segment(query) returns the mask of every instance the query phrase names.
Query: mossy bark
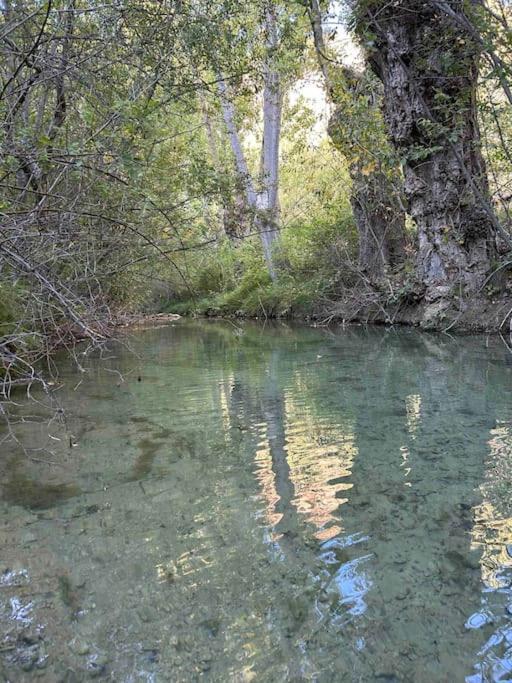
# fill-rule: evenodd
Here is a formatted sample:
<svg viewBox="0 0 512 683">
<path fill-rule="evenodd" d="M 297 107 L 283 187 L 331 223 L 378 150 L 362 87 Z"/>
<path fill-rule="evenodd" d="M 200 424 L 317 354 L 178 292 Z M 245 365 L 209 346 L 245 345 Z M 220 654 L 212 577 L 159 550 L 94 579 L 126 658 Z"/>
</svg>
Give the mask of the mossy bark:
<svg viewBox="0 0 512 683">
<path fill-rule="evenodd" d="M 404 206 L 400 199 L 402 181 L 396 159 L 390 158 L 390 146 L 385 137 L 378 107 L 382 89 L 376 79 L 367 73 L 358 74 L 351 69 L 334 61 L 328 57 L 323 31 L 321 9 L 318 0 L 309 0 L 308 10 L 312 28 L 317 58 L 329 97 L 336 107 L 329 123 L 329 134 L 334 145 L 347 159 L 352 183 L 350 199 L 359 240 L 358 265 L 361 272 L 371 283 L 376 283 L 386 275 L 386 271 L 403 261 L 406 242 Z M 379 149 L 368 151 L 364 138 L 368 132 L 361 133 L 361 115 L 365 120 L 367 130 L 373 129 L 383 134 L 379 139 Z"/>
<path fill-rule="evenodd" d="M 479 3 L 456 0 L 450 3 L 450 13 L 443 10 L 444 3 L 397 0 L 392 3 L 374 1 L 361 4 L 360 32 L 372 38 L 371 66 L 384 85 L 384 112 L 391 140 L 404 159 L 405 191 L 409 211 L 416 224 L 418 232 L 417 274 L 425 289 L 425 301 L 430 302 L 478 292 L 489 269 L 494 250 L 496 222 L 490 203 L 477 118 L 476 93 L 480 47 L 473 31 L 469 31 L 470 19 L 464 12 L 468 7 L 473 11 Z"/>
</svg>

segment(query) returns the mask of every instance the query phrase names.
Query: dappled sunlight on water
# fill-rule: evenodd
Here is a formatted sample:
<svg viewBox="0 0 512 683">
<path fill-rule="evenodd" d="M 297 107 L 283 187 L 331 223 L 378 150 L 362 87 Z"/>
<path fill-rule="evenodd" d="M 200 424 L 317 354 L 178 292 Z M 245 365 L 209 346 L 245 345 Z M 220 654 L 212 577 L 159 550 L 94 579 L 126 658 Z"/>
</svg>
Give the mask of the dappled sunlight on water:
<svg viewBox="0 0 512 683">
<path fill-rule="evenodd" d="M 63 384 L 58 399 L 66 408 L 66 423 L 16 425 L 18 437 L 39 450 L 33 459 L 11 447 L 0 463 L 0 544 L 0 676 L 8 680 L 77 681 L 92 676 L 118 681 L 372 681 L 431 681 L 504 682 L 512 678 L 512 361 L 505 346 L 482 338 L 452 339 L 403 330 L 315 329 L 243 324 L 243 334 L 222 322 L 184 322 L 165 328 L 138 332 L 131 341 L 134 352 L 114 344 L 108 361 L 91 359 L 77 391 L 78 373 L 61 358 Z M 33 404 L 20 404 L 20 415 L 33 413 Z"/>
</svg>

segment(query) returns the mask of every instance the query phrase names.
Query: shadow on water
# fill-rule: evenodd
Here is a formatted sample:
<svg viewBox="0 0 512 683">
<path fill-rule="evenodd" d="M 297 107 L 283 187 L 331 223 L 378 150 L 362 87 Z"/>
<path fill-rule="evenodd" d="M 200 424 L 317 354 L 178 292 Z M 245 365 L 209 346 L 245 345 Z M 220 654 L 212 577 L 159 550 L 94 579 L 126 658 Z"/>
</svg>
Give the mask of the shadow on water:
<svg viewBox="0 0 512 683">
<path fill-rule="evenodd" d="M 2 500 L 12 505 L 18 505 L 30 510 L 42 510 L 54 507 L 72 498 L 79 496 L 82 492 L 79 487 L 74 484 L 65 483 L 55 484 L 43 483 L 29 478 L 18 472 L 16 474 L 12 474 L 8 481 L 2 484 L 1 488 L 2 492 Z"/>
<path fill-rule="evenodd" d="M 147 437 L 140 439 L 137 443 L 138 453 L 130 472 L 127 476 L 126 481 L 138 481 L 147 477 L 151 474 L 154 462 L 158 453 L 164 446 L 168 447 L 173 444 L 172 437 L 172 430 L 156 425 L 150 420 L 144 417 L 132 416 L 129 421 L 139 426 L 138 430 L 148 431 L 152 431 L 151 438 Z"/>
</svg>

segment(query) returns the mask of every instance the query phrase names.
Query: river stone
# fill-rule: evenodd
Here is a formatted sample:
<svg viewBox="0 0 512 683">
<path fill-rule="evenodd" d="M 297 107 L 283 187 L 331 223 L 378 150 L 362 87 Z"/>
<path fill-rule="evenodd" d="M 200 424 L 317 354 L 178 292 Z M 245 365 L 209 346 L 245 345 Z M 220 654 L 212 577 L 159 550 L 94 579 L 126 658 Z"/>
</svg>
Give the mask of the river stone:
<svg viewBox="0 0 512 683">
<path fill-rule="evenodd" d="M 152 621 L 155 619 L 155 615 L 154 610 L 147 606 L 141 606 L 137 611 L 137 613 L 142 622 L 147 623 Z"/>
<path fill-rule="evenodd" d="M 108 660 L 106 656 L 99 654 L 95 654 L 90 657 L 87 662 L 87 671 L 89 674 L 89 676 L 93 678 L 101 676 L 105 671 Z"/>
<path fill-rule="evenodd" d="M 49 655 L 45 654 L 44 656 L 40 656 L 37 661 L 36 664 L 36 668 L 40 670 L 42 670 L 46 668 L 48 664 L 49 659 Z"/>
<path fill-rule="evenodd" d="M 28 672 L 32 670 L 38 658 L 37 649 L 32 647 L 22 652 L 19 656 L 19 661 L 22 671 Z"/>
<path fill-rule="evenodd" d="M 36 662 L 36 667 L 39 671 L 45 669 L 48 664 L 49 658 L 46 648 L 43 642 L 40 642 L 38 650 L 38 658 Z"/>
<path fill-rule="evenodd" d="M 77 655 L 82 656 L 89 654 L 90 650 L 88 643 L 78 638 L 71 641 L 69 645 L 71 650 Z"/>
<path fill-rule="evenodd" d="M 154 648 L 152 649 L 144 649 L 144 656 L 147 662 L 150 663 L 157 663 L 159 660 L 159 653 L 158 649 Z"/>
<path fill-rule="evenodd" d="M 72 584 L 75 588 L 79 589 L 84 587 L 85 586 L 87 581 L 85 573 L 77 573 L 79 572 L 72 574 Z"/>
<path fill-rule="evenodd" d="M 219 632 L 221 624 L 220 620 L 217 618 L 207 618 L 199 624 L 206 632 L 210 637 L 216 637 Z"/>
<path fill-rule="evenodd" d="M 25 545 L 32 543 L 36 541 L 37 541 L 37 536 L 31 531 L 27 531 L 22 535 L 21 540 L 22 544 Z"/>
</svg>

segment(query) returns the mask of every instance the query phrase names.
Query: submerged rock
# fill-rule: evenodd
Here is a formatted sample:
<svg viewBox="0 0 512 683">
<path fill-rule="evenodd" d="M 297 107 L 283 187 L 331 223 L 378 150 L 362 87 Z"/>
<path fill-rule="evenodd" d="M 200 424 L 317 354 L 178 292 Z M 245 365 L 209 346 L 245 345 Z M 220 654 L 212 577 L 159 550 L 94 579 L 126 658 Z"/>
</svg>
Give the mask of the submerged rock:
<svg viewBox="0 0 512 683">
<path fill-rule="evenodd" d="M 21 540 L 21 541 L 23 545 L 27 545 L 33 543 L 38 540 L 36 534 L 31 531 L 27 531 L 22 535 Z"/>
<path fill-rule="evenodd" d="M 147 606 L 143 605 L 136 611 L 141 621 L 145 623 L 148 623 L 155 620 L 156 616 L 154 610 Z"/>
<path fill-rule="evenodd" d="M 108 660 L 106 656 L 99 654 L 95 654 L 90 657 L 87 662 L 87 671 L 92 678 L 98 677 L 105 673 Z"/>
<path fill-rule="evenodd" d="M 88 655 L 90 651 L 90 647 L 88 643 L 78 638 L 72 640 L 69 645 L 72 652 L 80 656 Z"/>
</svg>

